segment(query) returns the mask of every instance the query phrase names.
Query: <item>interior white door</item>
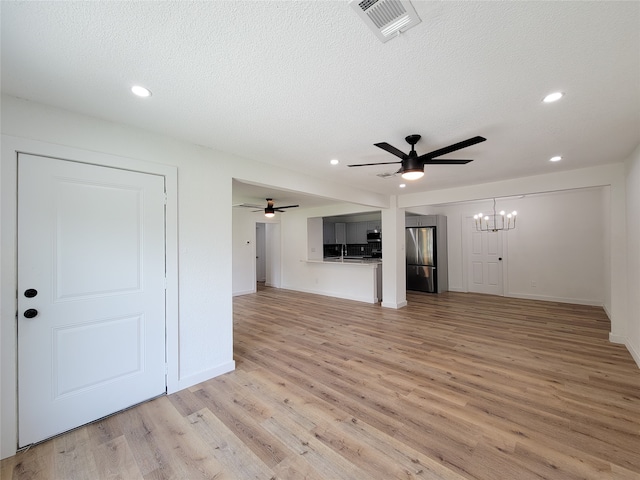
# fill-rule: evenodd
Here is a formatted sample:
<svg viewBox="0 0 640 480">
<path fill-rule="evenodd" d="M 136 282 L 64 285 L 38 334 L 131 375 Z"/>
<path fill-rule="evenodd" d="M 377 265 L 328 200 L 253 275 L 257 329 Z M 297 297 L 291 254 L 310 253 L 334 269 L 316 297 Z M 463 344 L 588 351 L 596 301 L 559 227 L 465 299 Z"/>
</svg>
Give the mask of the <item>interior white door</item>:
<svg viewBox="0 0 640 480">
<path fill-rule="evenodd" d="M 467 273 L 468 292 L 472 292 L 497 295 L 504 295 L 503 287 L 502 254 L 502 232 L 477 232 L 473 218 L 468 219 L 468 239 L 467 256 L 468 260 Z"/>
<path fill-rule="evenodd" d="M 166 392 L 165 365 L 165 320 L 164 177 L 31 155 L 20 154 L 18 160 L 18 310 L 19 447 L 37 442 Z"/>
</svg>

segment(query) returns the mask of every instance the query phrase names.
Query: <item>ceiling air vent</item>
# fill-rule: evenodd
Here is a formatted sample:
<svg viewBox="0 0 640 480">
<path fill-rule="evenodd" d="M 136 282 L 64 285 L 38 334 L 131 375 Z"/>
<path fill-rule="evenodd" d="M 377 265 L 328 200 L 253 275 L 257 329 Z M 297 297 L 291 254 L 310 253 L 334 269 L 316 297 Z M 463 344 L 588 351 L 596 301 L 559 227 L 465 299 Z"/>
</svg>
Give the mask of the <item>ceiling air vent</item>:
<svg viewBox="0 0 640 480">
<path fill-rule="evenodd" d="M 406 0 L 351 0 L 350 5 L 380 40 L 385 42 L 416 25 L 421 21 L 410 2 Z"/>
</svg>

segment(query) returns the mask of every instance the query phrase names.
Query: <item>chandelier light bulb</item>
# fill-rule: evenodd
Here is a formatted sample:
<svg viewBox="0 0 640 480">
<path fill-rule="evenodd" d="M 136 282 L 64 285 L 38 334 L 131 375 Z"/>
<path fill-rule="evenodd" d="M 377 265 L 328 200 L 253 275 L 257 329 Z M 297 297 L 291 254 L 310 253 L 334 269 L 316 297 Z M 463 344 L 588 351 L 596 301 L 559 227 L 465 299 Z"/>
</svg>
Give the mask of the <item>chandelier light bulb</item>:
<svg viewBox="0 0 640 480">
<path fill-rule="evenodd" d="M 476 231 L 483 232 L 491 232 L 495 233 L 501 231 L 508 231 L 514 229 L 516 224 L 516 218 L 517 212 L 513 211 L 510 213 L 506 213 L 503 209 L 498 213 L 496 210 L 496 200 L 494 197 L 493 202 L 493 209 L 491 214 L 484 215 L 486 214 L 481 213 L 474 215 L 474 217 Z"/>
</svg>

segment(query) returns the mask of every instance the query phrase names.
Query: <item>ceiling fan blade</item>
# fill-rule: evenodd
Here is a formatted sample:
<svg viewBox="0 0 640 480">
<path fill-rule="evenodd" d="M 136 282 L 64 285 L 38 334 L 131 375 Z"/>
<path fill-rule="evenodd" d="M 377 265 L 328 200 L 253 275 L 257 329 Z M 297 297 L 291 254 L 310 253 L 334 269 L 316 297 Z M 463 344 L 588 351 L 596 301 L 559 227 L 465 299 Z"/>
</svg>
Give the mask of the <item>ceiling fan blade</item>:
<svg viewBox="0 0 640 480">
<path fill-rule="evenodd" d="M 371 166 L 376 165 L 380 165 L 393 164 L 402 163 L 399 161 L 395 162 L 382 162 L 374 163 L 362 164 L 346 165 L 349 167 Z"/>
<path fill-rule="evenodd" d="M 244 204 L 238 204 L 233 206 L 235 206 L 247 208 L 259 208 L 259 209 L 264 208 L 258 205 L 248 204 L 242 203 Z"/>
<path fill-rule="evenodd" d="M 474 137 L 458 143 L 421 155 L 417 159 L 422 160 L 430 159 L 453 152 L 458 150 L 464 148 L 486 141 L 486 138 L 479 136 Z"/>
<path fill-rule="evenodd" d="M 466 164 L 473 161 L 473 160 L 451 159 L 452 160 L 444 159 L 427 159 L 422 162 L 426 165 L 448 164 Z"/>
<path fill-rule="evenodd" d="M 274 211 L 277 212 L 281 213 L 285 213 L 285 211 L 283 210 L 278 209 L 280 208 L 275 208 Z"/>
<path fill-rule="evenodd" d="M 407 156 L 407 154 L 406 154 L 395 147 L 385 142 L 380 142 L 382 143 L 375 143 L 374 145 L 398 157 L 404 160 Z"/>
<path fill-rule="evenodd" d="M 279 206 L 275 208 L 280 209 L 292 208 L 299 207 L 299 205 L 291 205 L 287 206 Z"/>
</svg>

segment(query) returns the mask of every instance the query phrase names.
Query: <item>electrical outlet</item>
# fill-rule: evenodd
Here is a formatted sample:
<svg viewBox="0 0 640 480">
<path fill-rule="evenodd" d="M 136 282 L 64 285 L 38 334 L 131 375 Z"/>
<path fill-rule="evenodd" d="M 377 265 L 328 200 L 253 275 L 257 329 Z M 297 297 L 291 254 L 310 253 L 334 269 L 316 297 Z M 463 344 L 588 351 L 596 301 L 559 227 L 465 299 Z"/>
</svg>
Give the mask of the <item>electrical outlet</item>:
<svg viewBox="0 0 640 480">
<path fill-rule="evenodd" d="M 531 283 L 531 287 L 536 288 L 537 286 L 537 282 L 532 280 Z"/>
</svg>

